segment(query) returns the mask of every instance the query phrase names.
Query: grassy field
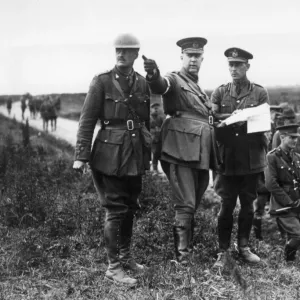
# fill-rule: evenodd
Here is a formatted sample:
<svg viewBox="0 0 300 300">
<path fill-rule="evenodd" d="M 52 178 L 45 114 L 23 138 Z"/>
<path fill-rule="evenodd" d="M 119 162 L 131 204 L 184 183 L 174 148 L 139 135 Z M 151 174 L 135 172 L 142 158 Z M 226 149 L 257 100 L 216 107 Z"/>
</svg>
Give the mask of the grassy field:
<svg viewBox="0 0 300 300">
<path fill-rule="evenodd" d="M 266 215 L 263 221 L 265 241 L 259 242 L 251 237 L 251 248 L 262 258 L 262 262 L 256 266 L 246 265 L 238 258 L 233 239 L 231 256 L 228 257 L 226 268 L 222 274 L 211 269 L 216 257 L 217 247 L 216 217 L 221 202 L 210 186 L 196 215 L 196 228 L 194 244 L 194 252 L 189 265 L 184 267 L 174 262 L 172 230 L 174 212 L 170 203 L 170 192 L 168 183 L 152 173 L 146 174 L 143 183 L 143 191 L 140 197 L 141 208 L 135 222 L 134 236 L 132 250 L 136 259 L 150 267 L 147 273 L 138 277 L 138 285 L 134 288 L 122 287 L 105 280 L 106 261 L 103 236 L 103 211 L 100 206 L 92 184 L 90 173 L 82 175 L 71 170 L 73 149 L 66 143 L 30 129 L 28 146 L 28 132 L 20 125 L 13 121 L 0 116 L 0 183 L 2 192 L 0 202 L 0 300 L 39 299 L 100 299 L 163 300 L 196 299 L 300 299 L 300 283 L 299 258 L 294 264 L 288 265 L 283 260 L 283 244 L 273 219 Z M 234 238 L 236 233 L 234 226 Z"/>
</svg>

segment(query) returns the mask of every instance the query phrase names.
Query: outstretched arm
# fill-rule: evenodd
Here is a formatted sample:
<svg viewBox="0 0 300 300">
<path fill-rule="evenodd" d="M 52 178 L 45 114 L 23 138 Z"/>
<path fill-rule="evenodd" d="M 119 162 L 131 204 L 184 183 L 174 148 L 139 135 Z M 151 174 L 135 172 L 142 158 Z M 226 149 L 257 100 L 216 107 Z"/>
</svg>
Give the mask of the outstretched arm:
<svg viewBox="0 0 300 300">
<path fill-rule="evenodd" d="M 162 95 L 168 92 L 170 88 L 170 82 L 166 77 L 162 77 L 160 74 L 159 69 L 156 63 L 153 59 L 149 59 L 147 58 L 143 55 L 142 57 L 144 61 L 144 68 L 147 73 L 147 74 L 146 78 L 151 90 L 153 93 Z"/>
</svg>

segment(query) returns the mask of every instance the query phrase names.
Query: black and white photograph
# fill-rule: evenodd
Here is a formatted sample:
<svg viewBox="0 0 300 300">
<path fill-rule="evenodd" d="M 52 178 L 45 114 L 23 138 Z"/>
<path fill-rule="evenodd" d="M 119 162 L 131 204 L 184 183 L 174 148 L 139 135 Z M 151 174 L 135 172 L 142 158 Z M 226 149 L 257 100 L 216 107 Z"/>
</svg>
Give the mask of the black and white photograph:
<svg viewBox="0 0 300 300">
<path fill-rule="evenodd" d="M 86 0 L 0 0 L 0 300 L 300 300 L 300 4 L 299 0 L 229 1 L 205 0 Z"/>
</svg>

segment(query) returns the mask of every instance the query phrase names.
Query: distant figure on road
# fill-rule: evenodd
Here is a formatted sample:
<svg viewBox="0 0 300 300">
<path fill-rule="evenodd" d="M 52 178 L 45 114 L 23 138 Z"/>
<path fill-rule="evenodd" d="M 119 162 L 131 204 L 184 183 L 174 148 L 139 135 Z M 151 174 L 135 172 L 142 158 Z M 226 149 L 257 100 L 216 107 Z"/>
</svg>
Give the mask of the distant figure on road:
<svg viewBox="0 0 300 300">
<path fill-rule="evenodd" d="M 24 94 L 21 98 L 21 104 L 22 116 L 22 120 L 24 120 L 24 113 L 26 109 L 27 105 L 26 102 L 26 98 Z"/>
<path fill-rule="evenodd" d="M 51 122 L 51 131 L 55 131 L 56 129 L 56 120 L 57 116 L 55 107 L 52 102 L 50 96 L 46 96 L 40 108 L 41 118 L 42 116 L 43 122 L 43 130 L 47 132 L 48 132 L 48 126 L 50 120 Z"/>
<path fill-rule="evenodd" d="M 57 100 L 57 99 L 53 101 L 50 96 L 50 103 L 51 105 L 49 107 L 49 118 L 51 125 L 51 131 L 55 131 L 57 127 L 57 107 L 61 108 L 60 107 L 60 103 L 56 102 Z"/>
<path fill-rule="evenodd" d="M 9 116 L 11 114 L 12 102 L 12 101 L 11 97 L 8 97 L 6 104 Z"/>
<path fill-rule="evenodd" d="M 56 111 L 59 112 L 61 108 L 61 97 L 59 96 L 57 96 L 53 102 L 55 107 Z"/>
<path fill-rule="evenodd" d="M 30 117 L 33 119 L 37 118 L 36 117 L 36 99 L 33 97 L 31 97 L 28 102 L 29 109 L 30 113 Z"/>
</svg>

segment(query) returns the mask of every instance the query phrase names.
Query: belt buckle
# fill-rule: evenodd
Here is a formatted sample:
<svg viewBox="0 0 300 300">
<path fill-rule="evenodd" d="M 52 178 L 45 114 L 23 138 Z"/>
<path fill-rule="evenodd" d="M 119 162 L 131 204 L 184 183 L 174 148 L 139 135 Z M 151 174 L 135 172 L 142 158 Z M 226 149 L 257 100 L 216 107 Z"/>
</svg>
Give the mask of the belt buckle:
<svg viewBox="0 0 300 300">
<path fill-rule="evenodd" d="M 208 119 L 208 123 L 211 125 L 213 125 L 213 116 L 209 116 Z"/>
<path fill-rule="evenodd" d="M 127 129 L 130 131 L 134 129 L 134 124 L 133 120 L 127 120 Z"/>
</svg>

